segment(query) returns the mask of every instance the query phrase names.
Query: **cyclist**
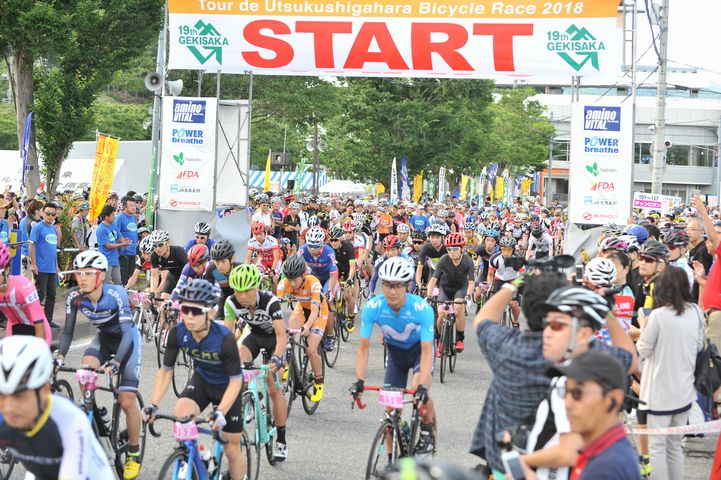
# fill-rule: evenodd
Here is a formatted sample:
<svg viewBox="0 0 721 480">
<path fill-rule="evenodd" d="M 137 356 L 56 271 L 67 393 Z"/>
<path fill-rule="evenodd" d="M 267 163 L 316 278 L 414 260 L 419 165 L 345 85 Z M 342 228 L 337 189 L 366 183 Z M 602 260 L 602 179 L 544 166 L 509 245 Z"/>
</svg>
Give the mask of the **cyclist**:
<svg viewBox="0 0 721 480">
<path fill-rule="evenodd" d="M 307 338 L 306 353 L 309 359 L 314 376 L 314 389 L 310 401 L 316 403 L 322 399 L 324 388 L 324 378 L 322 372 L 322 360 L 318 352 L 318 348 L 328 322 L 328 304 L 322 294 L 322 285 L 316 277 L 307 273 L 308 269 L 306 262 L 299 253 L 288 258 L 283 266 L 284 279 L 278 285 L 278 297 L 283 298 L 288 294 L 295 298 L 298 302 L 288 321 L 289 328 L 302 330 L 301 335 Z"/>
<path fill-rule="evenodd" d="M 366 278 L 370 279 L 370 274 L 367 260 L 369 251 L 368 246 L 368 239 L 365 233 L 359 231 L 358 223 L 354 220 L 348 220 L 343 223 L 341 227 L 343 231 L 343 240 L 347 241 L 352 243 L 354 250 L 358 274 L 354 280 L 354 287 L 353 294 L 354 298 L 359 298 L 360 277 Z"/>
<path fill-rule="evenodd" d="M 193 245 L 188 252 L 188 263 L 184 266 L 181 274 L 176 286 L 171 293 L 171 300 L 177 300 L 179 292 L 187 283 L 196 278 L 202 278 L 206 272 L 210 258 L 209 250 L 207 246 L 202 244 Z"/>
<path fill-rule="evenodd" d="M 262 275 L 255 265 L 242 264 L 233 268 L 229 278 L 230 286 L 233 291 L 232 296 L 228 297 L 224 306 L 225 326 L 240 333 L 245 325 L 249 326 L 250 332 L 242 341 L 239 351 L 241 361 L 245 363 L 253 362 L 263 348 L 270 357 L 268 361 L 271 376 L 268 382 L 268 393 L 272 401 L 273 415 L 277 427 L 276 450 L 273 456 L 279 461 L 286 461 L 288 454 L 286 438 L 287 404 L 282 392 L 276 385 L 275 376 L 282 374 L 285 364 L 283 359 L 285 346 L 287 342 L 284 319 L 280 300 L 270 292 L 259 290 Z"/>
<path fill-rule="evenodd" d="M 397 236 L 391 234 L 391 235 L 386 236 L 382 242 L 384 251 L 384 254 L 376 260 L 374 267 L 374 272 L 370 282 L 369 288 L 370 296 L 375 295 L 376 286 L 379 278 L 378 274 L 378 270 L 382 264 L 390 258 L 399 257 L 404 258 L 411 265 L 415 266 L 415 262 L 406 254 L 401 252 L 401 244 Z M 414 282 L 410 282 L 410 292 L 416 291 Z"/>
<path fill-rule="evenodd" d="M 353 244 L 347 240 L 343 240 L 343 230 L 338 227 L 332 227 L 329 232 L 329 243 L 334 251 L 339 275 L 339 279 L 342 285 L 342 293 L 345 299 L 348 317 L 346 327 L 349 332 L 353 332 L 355 328 L 356 302 L 356 298 L 353 294 L 353 286 L 355 281 L 356 267 L 356 262 Z"/>
<path fill-rule="evenodd" d="M 153 248 L 153 252 L 151 255 L 151 292 L 158 298 L 169 298 L 179 279 L 182 273 L 183 267 L 188 263 L 186 252 L 181 246 L 171 246 L 169 242 L 170 238 L 169 233 L 164 230 L 155 230 L 149 238 Z"/>
<path fill-rule="evenodd" d="M 469 301 L 474 291 L 475 285 L 474 275 L 475 267 L 472 259 L 462 251 L 465 244 L 464 233 L 451 233 L 445 237 L 444 244 L 448 253 L 439 260 L 433 275 L 428 284 L 427 291 L 433 292 L 437 284 L 439 288 L 438 301 L 454 301 L 453 307 L 456 318 L 456 349 L 460 354 L 464 349 L 465 315 L 466 301 Z M 436 339 L 440 340 L 440 331 L 443 317 L 439 314 L 436 326 Z M 442 344 L 438 341 L 437 357 L 441 356 Z"/>
<path fill-rule="evenodd" d="M 190 240 L 186 243 L 185 250 L 187 253 L 194 245 L 199 244 L 206 245 L 208 249 L 211 249 L 215 242 L 213 239 L 209 238 L 211 230 L 211 227 L 208 223 L 200 221 L 202 222 L 197 222 L 194 226 L 194 238 Z"/>
<path fill-rule="evenodd" d="M 49 347 L 52 340 L 51 329 L 39 300 L 38 294 L 32 281 L 21 275 L 10 275 L 11 265 L 10 248 L 4 243 L 0 241 L 0 311 L 7 317 L 6 336 L 19 335 L 26 335 L 35 336 L 45 341 Z"/>
<path fill-rule="evenodd" d="M 85 413 L 64 396 L 51 394 L 49 381 L 53 368 L 52 356 L 48 347 L 41 339 L 25 336 L 14 336 L 0 340 L 0 412 L 4 417 L 0 427 L 0 447 L 6 448 L 13 457 L 21 462 L 27 471 L 26 479 L 48 480 L 63 479 L 111 479 L 115 477 L 108 462 L 107 455 L 96 438 Z"/>
<path fill-rule="evenodd" d="M 146 273 L 151 270 L 152 266 L 150 259 L 153 249 L 153 247 L 149 237 L 146 237 L 141 240 L 138 243 L 137 253 L 133 272 L 124 288 L 128 290 L 136 284 L 141 273 Z M 147 277 L 146 282 L 149 280 Z"/>
<path fill-rule="evenodd" d="M 553 239 L 547 231 L 546 231 L 542 222 L 532 222 L 530 229 L 530 235 L 527 249 L 525 257 L 528 260 L 534 258 L 538 259 L 552 255 L 553 255 L 554 251 Z"/>
<path fill-rule="evenodd" d="M 476 290 L 474 294 L 474 298 L 477 303 L 480 300 L 482 293 L 486 291 L 490 285 L 487 282 L 491 256 L 499 251 L 498 244 L 499 232 L 490 229 L 485 231 L 485 236 L 482 244 L 477 246 L 475 252 L 479 261 L 478 266 L 478 273 L 476 281 Z"/>
<path fill-rule="evenodd" d="M 270 275 L 274 288 L 277 286 L 277 274 L 280 268 L 281 251 L 278 242 L 276 238 L 267 234 L 267 228 L 264 223 L 258 222 L 252 226 L 251 231 L 253 238 L 249 240 L 246 254 L 245 263 L 251 263 L 254 256 L 258 259 L 254 263 L 259 266 L 262 271 Z"/>
<path fill-rule="evenodd" d="M 413 250 L 408 255 L 413 260 L 415 265 L 418 265 L 420 254 L 426 243 L 426 234 L 424 230 L 412 230 L 411 234 Z M 426 265 L 424 265 L 421 277 L 423 284 L 426 284 L 430 276 L 430 268 Z M 420 288 L 419 284 L 416 285 L 416 291 Z"/>
<path fill-rule="evenodd" d="M 70 290 L 66 302 L 66 313 L 65 326 L 60 341 L 56 363 L 62 365 L 71 343 L 79 311 L 99 330 L 82 356 L 81 364 L 97 370 L 102 364 L 107 372 L 115 375 L 120 374 L 118 402 L 125 415 L 128 432 L 128 453 L 124 470 L 124 480 L 136 479 L 140 471 L 139 448 L 141 419 L 136 396 L 138 389 L 141 364 L 141 346 L 140 333 L 132 321 L 127 293 L 122 286 L 103 283 L 108 270 L 108 263 L 106 257 L 98 251 L 88 250 L 77 255 L 73 262 L 74 273 L 78 286 Z"/>
<path fill-rule="evenodd" d="M 521 275 L 521 264 L 523 260 L 520 256 L 514 254 L 514 249 L 516 245 L 515 239 L 511 236 L 506 236 L 499 239 L 500 251 L 490 256 L 487 284 L 491 286 L 491 294 L 496 293 L 501 287 L 505 283 L 511 282 Z M 510 303 L 510 306 L 515 323 L 518 319 L 520 311 L 518 300 L 514 298 Z"/>
<path fill-rule="evenodd" d="M 407 261 L 399 257 L 394 257 L 383 263 L 379 270 L 383 293 L 367 301 L 362 313 L 362 324 L 355 368 L 357 380 L 351 387 L 351 394 L 357 399 L 362 395 L 369 355 L 370 340 L 374 324 L 378 325 L 382 332 L 387 351 L 387 365 L 384 378 L 384 384 L 397 388 L 406 388 L 409 370 L 413 371 L 411 388 L 415 390 L 415 400 L 426 405 L 426 409 L 422 413 L 421 431 L 415 453 L 424 454 L 431 453 L 435 447 L 434 425 L 435 421 L 435 409 L 428 393 L 432 382 L 433 347 L 434 328 L 432 308 L 421 297 L 408 293 L 408 286 L 414 277 L 414 268 Z"/>
<path fill-rule="evenodd" d="M 416 283 L 420 290 L 424 267 L 428 265 L 429 271 L 434 270 L 435 266 L 442 256 L 448 253 L 442 239 L 449 232 L 445 222 L 441 221 L 432 224 L 428 229 L 427 234 L 429 241 L 423 248 L 420 253 L 416 269 Z M 431 292 L 427 292 L 429 295 Z"/>
<path fill-rule="evenodd" d="M 221 291 L 220 299 L 216 311 L 216 320 L 224 320 L 224 307 L 226 299 L 233 294 L 233 290 L 229 285 L 229 276 L 233 268 L 241 263 L 235 261 L 235 249 L 231 243 L 227 240 L 220 240 L 214 244 L 210 251 L 212 261 L 208 267 L 203 278 L 208 281 L 217 285 Z"/>
<path fill-rule="evenodd" d="M 338 270 L 334 251 L 330 246 L 325 244 L 325 232 L 319 227 L 311 227 L 306 234 L 306 242 L 298 251 L 298 255 L 302 256 L 306 263 L 310 267 L 312 275 L 322 284 L 323 294 L 329 299 L 334 297 L 338 284 Z M 329 352 L 335 348 L 334 335 L 334 322 L 327 322 L 326 338 L 324 344 L 325 350 Z"/>
<path fill-rule="evenodd" d="M 412 243 L 410 237 L 410 228 L 408 224 L 404 223 L 399 223 L 396 227 L 397 236 L 400 243 L 400 252 L 407 254 L 412 250 Z"/>
<path fill-rule="evenodd" d="M 676 266 L 682 269 L 687 275 L 690 287 L 693 287 L 694 281 L 694 273 L 686 256 L 688 243 L 690 242 L 688 234 L 683 230 L 671 230 L 663 237 L 663 243 L 669 248 L 669 255 L 668 260 L 670 265 Z"/>
<path fill-rule="evenodd" d="M 193 279 L 180 292 L 182 321 L 171 327 L 161 369 L 156 377 L 151 396 L 150 404 L 144 408 L 143 415 L 146 421 L 152 422 L 160 402 L 166 394 L 172 380 L 174 367 L 178 353 L 181 349 L 190 355 L 194 364 L 194 371 L 186 387 L 175 404 L 174 415 L 178 417 L 187 416 L 198 416 L 211 403 L 215 409 L 210 417 L 213 421 L 213 430 L 223 430 L 225 439 L 224 451 L 228 461 L 231 478 L 242 479 L 246 473 L 245 457 L 241 453 L 241 434 L 243 430 L 243 407 L 240 394 L 243 382 L 240 358 L 233 334 L 223 325 L 212 320 L 219 296 L 218 288 L 204 279 Z"/>
</svg>

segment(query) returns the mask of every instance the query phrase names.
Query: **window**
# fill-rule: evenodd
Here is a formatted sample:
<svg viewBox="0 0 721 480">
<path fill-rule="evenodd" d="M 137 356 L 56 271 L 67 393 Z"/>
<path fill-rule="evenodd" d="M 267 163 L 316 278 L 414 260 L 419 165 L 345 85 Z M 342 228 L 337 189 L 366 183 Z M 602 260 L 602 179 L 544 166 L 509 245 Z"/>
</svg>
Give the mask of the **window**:
<svg viewBox="0 0 721 480">
<path fill-rule="evenodd" d="M 570 140 L 559 140 L 555 139 L 552 143 L 553 152 L 552 153 L 552 157 L 553 161 L 569 161 Z"/>
<path fill-rule="evenodd" d="M 639 164 L 652 164 L 652 154 L 650 150 L 651 144 L 649 143 L 636 143 L 635 148 L 634 163 Z"/>
<path fill-rule="evenodd" d="M 689 166 L 689 155 L 690 147 L 687 145 L 673 145 L 667 149 L 666 160 L 667 165 Z"/>
</svg>

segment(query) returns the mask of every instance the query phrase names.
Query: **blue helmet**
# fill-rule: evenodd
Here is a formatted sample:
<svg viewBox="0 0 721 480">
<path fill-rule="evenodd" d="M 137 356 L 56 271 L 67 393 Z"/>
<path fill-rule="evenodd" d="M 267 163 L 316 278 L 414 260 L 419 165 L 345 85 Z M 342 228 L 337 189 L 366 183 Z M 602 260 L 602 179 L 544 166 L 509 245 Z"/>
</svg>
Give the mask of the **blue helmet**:
<svg viewBox="0 0 721 480">
<path fill-rule="evenodd" d="M 633 224 L 626 227 L 622 233 L 635 236 L 639 244 L 642 245 L 645 243 L 648 238 L 648 231 L 642 226 Z"/>
</svg>

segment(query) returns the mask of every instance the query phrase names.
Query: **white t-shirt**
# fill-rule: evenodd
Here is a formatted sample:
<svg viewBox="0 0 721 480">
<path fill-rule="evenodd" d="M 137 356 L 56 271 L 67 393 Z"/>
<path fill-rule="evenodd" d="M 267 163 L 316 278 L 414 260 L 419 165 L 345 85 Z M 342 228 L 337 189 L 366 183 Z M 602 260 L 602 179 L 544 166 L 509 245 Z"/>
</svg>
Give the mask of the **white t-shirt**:
<svg viewBox="0 0 721 480">
<path fill-rule="evenodd" d="M 258 222 L 265 224 L 269 229 L 272 225 L 272 220 L 271 215 L 270 213 L 266 214 L 264 214 L 261 210 L 257 210 L 253 215 L 252 217 L 252 221 L 253 223 Z"/>
<path fill-rule="evenodd" d="M 560 434 L 572 432 L 566 413 L 564 399 L 561 394 L 565 389 L 566 377 L 554 377 L 551 382 L 549 393 L 540 403 L 537 410 L 534 424 L 528 435 L 526 451 L 531 452 L 560 444 Z M 540 467 L 536 470 L 537 480 L 568 480 L 570 473 L 570 467 L 556 467 L 552 468 Z"/>
</svg>

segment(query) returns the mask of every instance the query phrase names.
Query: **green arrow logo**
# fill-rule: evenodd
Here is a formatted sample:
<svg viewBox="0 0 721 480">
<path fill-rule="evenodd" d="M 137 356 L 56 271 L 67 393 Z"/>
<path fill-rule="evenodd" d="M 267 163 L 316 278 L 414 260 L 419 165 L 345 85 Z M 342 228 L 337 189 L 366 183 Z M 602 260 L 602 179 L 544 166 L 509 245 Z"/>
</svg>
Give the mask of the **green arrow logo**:
<svg viewBox="0 0 721 480">
<path fill-rule="evenodd" d="M 184 159 L 184 155 L 181 151 L 178 155 L 173 155 L 173 160 L 181 166 L 185 163 Z"/>
<path fill-rule="evenodd" d="M 200 64 L 204 64 L 214 57 L 217 63 L 222 65 L 223 47 L 229 44 L 227 38 L 221 35 L 219 31 L 210 23 L 206 23 L 202 20 L 198 20 L 192 27 L 186 26 L 181 27 L 187 34 L 185 40 L 187 47 Z"/>
</svg>

